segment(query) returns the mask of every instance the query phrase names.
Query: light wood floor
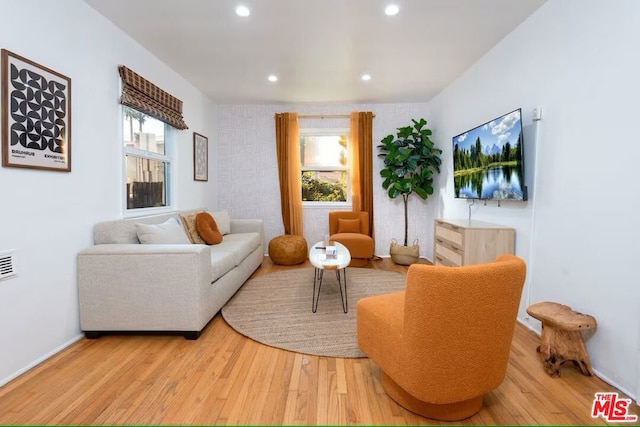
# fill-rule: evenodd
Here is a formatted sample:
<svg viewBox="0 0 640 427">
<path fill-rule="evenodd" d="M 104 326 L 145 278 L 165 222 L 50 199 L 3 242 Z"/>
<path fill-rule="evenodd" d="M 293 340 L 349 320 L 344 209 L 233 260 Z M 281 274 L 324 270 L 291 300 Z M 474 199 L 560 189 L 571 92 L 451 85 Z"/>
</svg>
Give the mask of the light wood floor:
<svg viewBox="0 0 640 427">
<path fill-rule="evenodd" d="M 345 359 L 302 355 L 262 345 L 237 334 L 217 314 L 197 341 L 189 341 L 180 336 L 105 336 L 97 340 L 81 340 L 0 389 L 0 424 L 342 424 L 439 424 L 408 412 L 387 397 L 379 381 L 380 370 L 368 359 Z M 485 397 L 482 411 L 461 424 L 607 424 L 602 420 L 589 417 L 595 392 L 617 391 L 598 378 L 583 376 L 574 366 L 564 366 L 559 379 L 546 376 L 536 349 L 539 338 L 523 326 L 517 325 L 507 375 L 502 385 Z M 386 260 L 373 262 L 373 268 L 400 271 L 407 270 Z M 256 275 L 292 267 L 275 266 L 266 258 Z M 638 414 L 637 407 L 633 405 L 633 413 Z"/>
</svg>

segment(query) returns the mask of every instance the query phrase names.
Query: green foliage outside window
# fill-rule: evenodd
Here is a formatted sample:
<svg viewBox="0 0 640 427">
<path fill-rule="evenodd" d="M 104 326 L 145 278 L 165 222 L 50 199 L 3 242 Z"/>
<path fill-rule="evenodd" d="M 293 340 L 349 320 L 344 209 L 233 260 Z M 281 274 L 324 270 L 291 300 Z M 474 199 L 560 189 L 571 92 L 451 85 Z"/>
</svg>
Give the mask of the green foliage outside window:
<svg viewBox="0 0 640 427">
<path fill-rule="evenodd" d="M 338 171 L 340 178 L 338 182 L 334 182 L 321 178 L 320 174 L 314 171 L 304 171 L 302 174 L 302 200 L 305 201 L 328 202 L 342 202 L 346 201 L 346 173 L 343 171 Z"/>
</svg>

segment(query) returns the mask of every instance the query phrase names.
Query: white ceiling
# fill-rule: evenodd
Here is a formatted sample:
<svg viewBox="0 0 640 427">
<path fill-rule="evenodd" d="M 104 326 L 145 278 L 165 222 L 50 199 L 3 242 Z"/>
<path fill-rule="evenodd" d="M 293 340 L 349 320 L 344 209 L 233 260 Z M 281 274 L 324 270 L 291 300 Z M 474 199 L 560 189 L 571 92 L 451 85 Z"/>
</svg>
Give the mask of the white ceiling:
<svg viewBox="0 0 640 427">
<path fill-rule="evenodd" d="M 359 103 L 426 102 L 442 90 L 543 4 L 543 0 L 237 0 L 84 0 L 156 56 L 218 103 L 289 103 L 322 102 Z M 244 18 L 237 16 L 233 10 L 239 3 L 251 8 L 251 16 Z M 392 18 L 384 14 L 384 7 L 392 2 L 400 6 L 400 13 Z M 276 74 L 280 79 L 275 84 L 267 81 L 268 74 Z M 363 73 L 371 73 L 372 79 L 366 83 L 360 79 Z"/>
</svg>

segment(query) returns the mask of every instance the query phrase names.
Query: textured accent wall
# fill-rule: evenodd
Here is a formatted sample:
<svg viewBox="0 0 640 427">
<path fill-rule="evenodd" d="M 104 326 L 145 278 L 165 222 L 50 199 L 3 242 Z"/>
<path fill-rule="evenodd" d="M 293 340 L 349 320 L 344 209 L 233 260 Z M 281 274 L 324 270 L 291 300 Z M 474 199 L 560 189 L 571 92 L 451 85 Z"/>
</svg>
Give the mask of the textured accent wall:
<svg viewBox="0 0 640 427">
<path fill-rule="evenodd" d="M 430 121 L 430 111 L 425 103 L 408 104 L 313 104 L 291 105 L 220 105 L 218 111 L 218 155 L 219 207 L 228 209 L 233 217 L 244 218 L 262 218 L 265 223 L 265 243 L 275 236 L 283 233 L 275 148 L 274 113 L 292 111 L 302 113 L 347 114 L 353 111 L 371 110 L 375 115 L 373 126 L 374 162 L 374 217 L 376 255 L 388 256 L 391 238 L 401 241 L 403 237 L 403 214 L 402 199 L 391 200 L 381 186 L 379 172 L 383 161 L 377 157 L 377 146 L 382 138 L 390 133 L 395 133 L 396 128 L 409 124 L 412 118 L 426 118 L 429 128 L 436 130 L 437 124 Z M 413 195 L 409 205 L 409 240 L 419 239 L 421 247 L 421 256 L 431 259 L 433 240 L 433 220 L 439 210 L 439 181 L 436 177 L 436 193 L 426 202 Z M 305 208 L 303 215 L 305 237 L 310 245 L 322 239 L 328 231 L 328 208 Z M 349 118 L 300 118 L 300 128 L 349 128 Z M 435 140 L 441 148 L 448 142 Z"/>
</svg>

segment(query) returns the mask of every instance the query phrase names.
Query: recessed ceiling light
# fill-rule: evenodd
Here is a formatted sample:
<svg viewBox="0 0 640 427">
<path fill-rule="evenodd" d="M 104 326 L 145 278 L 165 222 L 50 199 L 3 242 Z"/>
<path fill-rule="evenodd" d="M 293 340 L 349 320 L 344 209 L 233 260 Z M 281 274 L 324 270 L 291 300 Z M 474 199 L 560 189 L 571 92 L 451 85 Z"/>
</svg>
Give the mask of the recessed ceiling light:
<svg viewBox="0 0 640 427">
<path fill-rule="evenodd" d="M 267 79 L 268 79 L 268 81 L 272 82 L 276 82 L 278 81 L 278 77 L 275 75 L 269 75 Z"/>
<path fill-rule="evenodd" d="M 248 7 L 241 5 L 236 7 L 235 11 L 237 15 L 242 17 L 246 17 L 250 15 L 250 10 Z"/>
<path fill-rule="evenodd" d="M 393 16 L 399 13 L 399 9 L 400 10 L 398 6 L 394 4 L 389 4 L 385 9 L 385 14 L 389 16 Z"/>
<path fill-rule="evenodd" d="M 363 74 L 361 78 L 364 81 L 370 81 L 372 77 L 370 74 Z"/>
</svg>

